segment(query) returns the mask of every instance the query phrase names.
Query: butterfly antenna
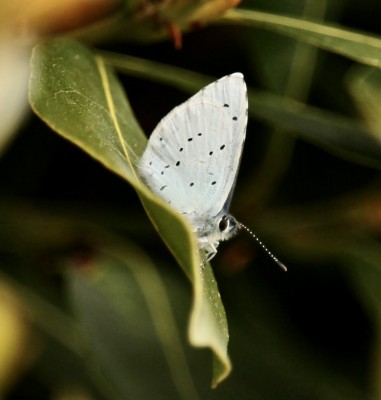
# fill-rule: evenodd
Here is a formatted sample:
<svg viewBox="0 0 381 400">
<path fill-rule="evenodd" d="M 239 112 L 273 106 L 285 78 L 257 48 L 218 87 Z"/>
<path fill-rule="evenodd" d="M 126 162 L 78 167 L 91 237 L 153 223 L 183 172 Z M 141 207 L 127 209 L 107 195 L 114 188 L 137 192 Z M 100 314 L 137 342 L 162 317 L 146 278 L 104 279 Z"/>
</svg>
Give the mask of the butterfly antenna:
<svg viewBox="0 0 381 400">
<path fill-rule="evenodd" d="M 287 267 L 271 252 L 255 234 L 247 227 L 241 223 L 239 223 L 239 226 L 248 232 L 257 242 L 270 257 L 279 267 L 285 271 L 287 271 Z"/>
</svg>

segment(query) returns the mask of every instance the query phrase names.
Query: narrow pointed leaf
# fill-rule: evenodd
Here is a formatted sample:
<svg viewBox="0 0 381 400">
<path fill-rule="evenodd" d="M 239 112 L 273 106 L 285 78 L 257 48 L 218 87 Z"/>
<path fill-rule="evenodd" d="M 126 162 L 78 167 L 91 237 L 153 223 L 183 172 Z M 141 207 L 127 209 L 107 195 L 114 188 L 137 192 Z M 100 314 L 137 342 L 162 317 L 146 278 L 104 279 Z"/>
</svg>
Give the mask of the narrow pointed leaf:
<svg viewBox="0 0 381 400">
<path fill-rule="evenodd" d="M 287 97 L 282 97 L 266 91 L 248 89 L 249 101 L 249 112 L 252 117 L 258 118 L 282 128 L 286 127 L 291 132 L 295 132 L 303 139 L 321 147 L 338 156 L 362 164 L 381 168 L 381 146 L 361 122 L 353 118 L 349 118 L 338 114 L 314 107 Z M 191 94 L 205 85 L 213 79 L 204 75 L 179 68 L 130 56 L 102 52 L 108 63 L 129 74 L 170 85 Z"/>
<path fill-rule="evenodd" d="M 203 321 L 207 327 L 190 323 L 189 334 L 191 342 L 198 345 L 194 337 L 198 337 L 198 330 L 202 329 L 205 334 L 203 345 L 213 349 L 216 362 L 219 366 L 219 375 L 213 377 L 214 384 L 222 380 L 230 371 L 230 364 L 226 348 L 227 339 L 215 335 L 227 335 L 227 320 L 221 322 L 219 313 L 207 313 L 206 317 L 196 314 L 211 309 L 205 303 L 216 301 L 221 303 L 219 307 L 223 308 L 219 295 L 214 299 L 208 297 L 206 287 L 214 287 L 213 273 L 204 276 L 205 286 L 202 285 L 199 258 L 194 238 L 188 225 L 184 219 L 156 196 L 140 181 L 136 165 L 146 145 L 146 139 L 134 116 L 121 86 L 112 70 L 106 66 L 101 57 L 96 57 L 85 47 L 74 41 L 63 39 L 56 39 L 36 47 L 33 53 L 30 86 L 30 102 L 36 114 L 58 133 L 77 145 L 108 168 L 128 181 L 137 191 L 152 222 L 192 283 L 194 291 L 194 304 L 191 317 L 192 321 Z M 223 323 L 226 329 L 216 329 Z M 204 307 L 194 306 L 204 303 Z"/>
<path fill-rule="evenodd" d="M 77 319 L 82 327 L 84 338 L 89 345 L 92 357 L 92 365 L 98 365 L 105 379 L 97 379 L 98 373 L 93 375 L 100 385 L 105 381 L 120 398 L 151 399 L 176 398 L 186 400 L 198 399 L 199 397 L 185 352 L 184 343 L 181 339 L 181 330 L 177 325 L 173 309 L 177 307 L 181 310 L 185 306 L 179 302 L 171 306 L 168 290 L 176 291 L 173 287 L 177 282 L 170 279 L 164 284 L 158 271 L 147 256 L 131 244 L 123 240 L 116 245 L 110 245 L 100 250 L 85 272 L 72 267 L 67 275 L 68 295 Z"/>
<path fill-rule="evenodd" d="M 261 12 L 242 9 L 228 10 L 217 23 L 230 23 L 246 25 L 253 27 L 266 29 L 286 35 L 296 39 L 335 53 L 337 53 L 352 59 L 372 66 L 381 67 L 381 38 L 341 27 L 327 24 L 314 22 L 296 18 L 285 16 Z"/>
<path fill-rule="evenodd" d="M 358 107 L 364 118 L 366 124 L 376 140 L 378 141 L 381 147 L 381 73 L 380 69 L 363 66 L 359 66 L 353 69 L 349 75 L 347 81 L 349 85 L 350 91 Z"/>
</svg>

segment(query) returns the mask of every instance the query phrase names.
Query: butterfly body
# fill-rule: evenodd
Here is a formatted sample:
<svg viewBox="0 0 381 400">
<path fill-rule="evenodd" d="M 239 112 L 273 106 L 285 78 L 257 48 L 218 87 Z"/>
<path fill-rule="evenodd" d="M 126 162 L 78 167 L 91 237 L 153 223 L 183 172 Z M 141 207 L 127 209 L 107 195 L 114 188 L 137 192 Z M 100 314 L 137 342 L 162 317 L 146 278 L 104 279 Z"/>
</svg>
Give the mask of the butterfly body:
<svg viewBox="0 0 381 400">
<path fill-rule="evenodd" d="M 188 219 L 197 237 L 200 250 L 205 251 L 208 261 L 216 254 L 219 241 L 231 238 L 238 230 L 240 224 L 228 212 L 234 188 L 246 133 L 248 103 L 246 86 L 242 74 L 236 73 L 224 77 L 207 86 L 184 103 L 172 110 L 158 125 L 153 132 L 139 164 L 140 174 L 151 190 Z"/>
</svg>

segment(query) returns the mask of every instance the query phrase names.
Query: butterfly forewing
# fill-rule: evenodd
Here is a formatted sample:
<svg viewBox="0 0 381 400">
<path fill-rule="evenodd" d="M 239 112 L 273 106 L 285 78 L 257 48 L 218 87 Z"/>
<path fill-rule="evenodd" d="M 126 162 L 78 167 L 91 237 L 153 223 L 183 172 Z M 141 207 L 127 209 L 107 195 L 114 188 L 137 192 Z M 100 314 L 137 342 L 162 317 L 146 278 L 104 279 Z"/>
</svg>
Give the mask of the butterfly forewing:
<svg viewBox="0 0 381 400">
<path fill-rule="evenodd" d="M 195 100 L 201 98 L 205 101 L 215 104 L 221 105 L 229 118 L 235 123 L 232 126 L 233 137 L 236 139 L 233 142 L 233 148 L 236 150 L 242 149 L 242 146 L 245 136 L 247 121 L 248 103 L 247 94 L 247 90 L 243 75 L 240 73 L 235 73 L 224 77 L 207 86 L 197 93 L 187 101 Z M 241 151 L 231 152 L 235 154 L 238 152 L 238 158 L 241 154 Z"/>
</svg>

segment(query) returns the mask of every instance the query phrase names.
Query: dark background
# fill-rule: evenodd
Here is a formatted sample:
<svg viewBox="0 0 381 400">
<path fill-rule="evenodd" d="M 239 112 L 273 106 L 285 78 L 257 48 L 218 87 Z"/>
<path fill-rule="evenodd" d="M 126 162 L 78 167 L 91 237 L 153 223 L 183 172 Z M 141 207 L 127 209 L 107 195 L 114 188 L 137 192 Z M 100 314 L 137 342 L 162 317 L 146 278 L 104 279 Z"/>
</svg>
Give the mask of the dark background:
<svg viewBox="0 0 381 400">
<path fill-rule="evenodd" d="M 352 267 L 336 254 L 319 252 L 319 243 L 315 246 L 302 242 L 300 250 L 289 227 L 300 223 L 305 216 L 322 216 L 319 232 L 324 237 L 324 218 L 334 219 L 337 208 L 333 204 L 338 199 L 345 199 L 348 207 L 357 203 L 359 194 L 377 194 L 380 180 L 378 170 L 341 158 L 322 148 L 301 140 L 289 128 L 280 133 L 293 140 L 292 154 L 285 156 L 279 146 L 277 157 L 288 157 L 276 183 L 261 204 L 256 201 L 256 194 L 264 189 L 256 186 L 274 128 L 267 123 L 250 118 L 240 172 L 231 211 L 263 239 L 266 244 L 288 267 L 288 273 L 282 272 L 244 232 L 230 242 L 222 244 L 212 263 L 226 310 L 230 332 L 229 350 L 234 367 L 232 375 L 215 391 L 209 391 L 206 381 L 211 377 L 208 352 L 202 355 L 206 377 L 201 378 L 202 398 L 273 399 L 371 399 L 377 391 L 377 318 L 369 309 Z M 150 224 L 133 189 L 79 149 L 53 132 L 34 115 L 30 115 L 0 161 L 0 198 L 3 205 L 5 225 L 19 209 L 25 215 L 49 211 L 52 215 L 74 218 L 79 215 L 133 240 L 163 264 L 163 271 L 174 276 L 185 290 L 189 290 L 170 255 Z M 182 50 L 176 50 L 170 41 L 147 45 L 105 43 L 102 48 L 158 61 L 217 77 L 238 71 L 244 73 L 248 87 L 267 90 L 282 96 L 292 62 L 295 41 L 269 32 L 248 28 L 212 26 L 184 35 Z M 338 55 L 317 50 L 316 58 L 306 94 L 300 101 L 357 119 L 359 115 L 347 89 L 344 79 L 354 62 Z M 14 279 L 29 283 L 34 288 L 41 286 L 53 293 L 56 304 L 65 304 L 65 287 L 61 277 L 60 256 L 72 253 L 87 254 L 89 243 L 79 234 L 62 248 L 30 260 L 31 272 L 22 261 L 24 256 L 5 249 L 1 252 L 3 272 Z M 137 118 L 147 135 L 167 112 L 187 99 L 188 95 L 170 87 L 119 74 Z M 381 3 L 369 0 L 354 1 L 328 1 L 325 20 L 380 35 Z M 7 399 L 30 398 L 39 399 L 52 398 L 52 382 L 31 364 L 18 378 L 8 394 Z M 239 6 L 299 16 L 305 1 L 276 2 L 245 1 Z M 348 229 L 357 229 L 339 220 L 336 227 L 341 247 Z M 312 223 L 306 229 L 314 242 L 314 228 Z M 380 234 L 372 231 L 372 243 L 376 243 Z M 327 221 L 328 236 L 335 232 Z M 280 215 L 279 230 L 273 223 Z M 352 240 L 347 246 L 357 246 Z"/>
</svg>

